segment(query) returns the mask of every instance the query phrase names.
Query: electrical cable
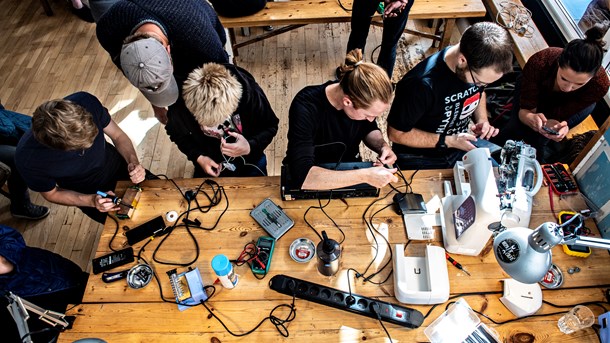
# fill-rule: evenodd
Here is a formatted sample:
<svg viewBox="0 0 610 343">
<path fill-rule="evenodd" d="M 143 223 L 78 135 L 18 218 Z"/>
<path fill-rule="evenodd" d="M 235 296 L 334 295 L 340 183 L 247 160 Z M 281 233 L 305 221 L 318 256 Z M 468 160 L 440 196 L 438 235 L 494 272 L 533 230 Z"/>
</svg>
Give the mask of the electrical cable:
<svg viewBox="0 0 610 343">
<path fill-rule="evenodd" d="M 532 14 L 530 10 L 525 7 L 509 1 L 502 1 L 500 4 L 500 8 L 496 16 L 496 23 L 508 30 L 514 31 L 517 35 L 528 38 L 532 38 L 534 33 L 534 28 L 530 25 Z"/>
<path fill-rule="evenodd" d="M 204 301 L 200 302 L 203 306 L 209 313 L 212 316 L 220 323 L 229 334 L 235 337 L 242 337 L 250 334 L 257 330 L 265 321 L 269 320 L 273 324 L 280 335 L 284 337 L 289 337 L 289 333 L 288 329 L 285 324 L 292 322 L 296 317 L 296 310 L 295 303 L 296 295 L 296 287 L 293 287 L 295 290 L 293 293 L 292 302 L 289 304 L 281 304 L 274 307 L 270 312 L 269 316 L 262 319 L 255 327 L 248 331 L 243 333 L 236 333 L 232 332 L 218 316 L 208 307 Z M 284 319 L 282 319 L 274 315 L 275 311 L 282 308 L 289 308 L 289 312 Z"/>
</svg>

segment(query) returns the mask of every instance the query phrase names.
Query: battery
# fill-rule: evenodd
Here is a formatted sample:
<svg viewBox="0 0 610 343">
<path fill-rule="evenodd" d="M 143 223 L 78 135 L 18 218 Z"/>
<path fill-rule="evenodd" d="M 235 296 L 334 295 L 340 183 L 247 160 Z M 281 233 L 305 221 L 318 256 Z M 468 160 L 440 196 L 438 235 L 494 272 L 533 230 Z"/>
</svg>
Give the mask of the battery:
<svg viewBox="0 0 610 343">
<path fill-rule="evenodd" d="M 314 257 L 316 249 L 315 244 L 310 239 L 306 238 L 298 238 L 290 244 L 289 252 L 292 259 L 297 262 L 301 263 L 305 263 L 310 261 Z"/>
</svg>

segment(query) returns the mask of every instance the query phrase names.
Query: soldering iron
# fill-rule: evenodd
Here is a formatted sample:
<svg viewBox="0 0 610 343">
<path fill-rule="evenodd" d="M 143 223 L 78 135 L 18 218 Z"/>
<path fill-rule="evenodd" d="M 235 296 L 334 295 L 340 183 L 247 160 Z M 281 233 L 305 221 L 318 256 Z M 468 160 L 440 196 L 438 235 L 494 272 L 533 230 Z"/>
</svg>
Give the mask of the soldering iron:
<svg viewBox="0 0 610 343">
<path fill-rule="evenodd" d="M 106 193 L 101 191 L 97 191 L 97 194 L 104 198 L 111 199 L 112 201 L 115 205 L 124 206 L 129 208 L 133 208 L 134 207 L 129 204 L 127 204 L 122 202 L 122 198 L 112 195 Z"/>
</svg>

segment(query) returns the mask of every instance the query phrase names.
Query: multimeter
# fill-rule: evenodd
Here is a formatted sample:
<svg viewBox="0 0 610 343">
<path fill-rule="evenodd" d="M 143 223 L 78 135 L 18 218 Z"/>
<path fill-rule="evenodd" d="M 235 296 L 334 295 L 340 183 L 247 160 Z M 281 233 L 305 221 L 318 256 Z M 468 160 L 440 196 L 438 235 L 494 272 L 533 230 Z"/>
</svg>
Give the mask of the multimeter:
<svg viewBox="0 0 610 343">
<path fill-rule="evenodd" d="M 590 248 L 591 247 L 587 247 L 578 245 L 573 245 L 563 244 L 563 252 L 570 256 L 580 257 L 584 258 L 589 256 L 592 252 Z M 569 211 L 561 211 L 558 216 L 559 224 L 564 223 L 573 217 L 577 213 Z M 565 234 L 574 234 L 575 229 L 576 228 L 572 227 L 576 225 L 569 225 L 563 229 Z M 582 225 L 582 223 L 579 224 Z"/>
<path fill-rule="evenodd" d="M 275 243 L 275 239 L 267 236 L 260 236 L 256 244 L 257 250 L 257 255 L 256 259 L 252 262 L 251 267 L 252 273 L 266 275 L 269 271 L 271 261 Z"/>
</svg>

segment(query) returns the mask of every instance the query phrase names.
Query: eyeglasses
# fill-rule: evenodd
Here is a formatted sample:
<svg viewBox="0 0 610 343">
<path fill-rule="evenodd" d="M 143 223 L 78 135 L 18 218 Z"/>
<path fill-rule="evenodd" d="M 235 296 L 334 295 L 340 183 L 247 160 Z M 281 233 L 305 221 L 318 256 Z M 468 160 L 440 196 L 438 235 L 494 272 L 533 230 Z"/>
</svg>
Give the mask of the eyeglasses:
<svg viewBox="0 0 610 343">
<path fill-rule="evenodd" d="M 469 65 L 467 65 L 468 69 L 474 84 L 478 87 L 483 88 L 487 87 L 490 84 L 488 83 L 482 82 L 476 79 Z"/>
</svg>

